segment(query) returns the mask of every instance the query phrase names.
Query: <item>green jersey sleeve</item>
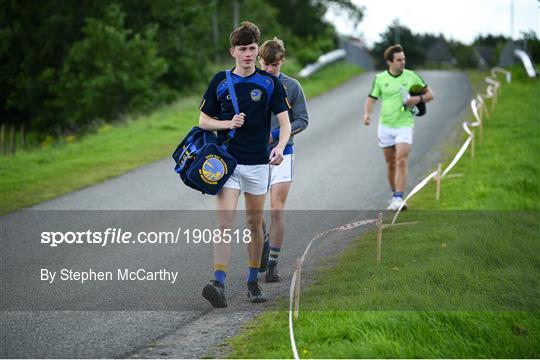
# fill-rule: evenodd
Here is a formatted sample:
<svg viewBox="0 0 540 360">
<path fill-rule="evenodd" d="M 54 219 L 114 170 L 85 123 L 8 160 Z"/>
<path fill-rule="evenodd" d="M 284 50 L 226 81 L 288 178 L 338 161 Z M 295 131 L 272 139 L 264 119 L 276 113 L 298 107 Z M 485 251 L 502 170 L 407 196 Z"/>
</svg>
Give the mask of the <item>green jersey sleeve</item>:
<svg viewBox="0 0 540 360">
<path fill-rule="evenodd" d="M 422 77 L 415 72 L 413 70 L 412 75 L 413 81 L 415 85 L 419 85 L 423 88 L 425 88 L 427 86 Z"/>
<path fill-rule="evenodd" d="M 373 81 L 370 93 L 369 92 L 369 97 L 371 97 L 377 99 L 381 96 L 381 91 L 380 86 L 377 80 L 377 77 L 375 77 Z"/>
</svg>

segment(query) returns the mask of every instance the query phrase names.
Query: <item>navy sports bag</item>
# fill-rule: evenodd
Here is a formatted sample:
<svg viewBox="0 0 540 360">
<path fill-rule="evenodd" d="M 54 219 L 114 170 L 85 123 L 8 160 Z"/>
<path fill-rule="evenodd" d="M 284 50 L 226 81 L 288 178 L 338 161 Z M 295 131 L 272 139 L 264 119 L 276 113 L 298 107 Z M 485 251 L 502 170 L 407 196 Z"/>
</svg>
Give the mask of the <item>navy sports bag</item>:
<svg viewBox="0 0 540 360">
<path fill-rule="evenodd" d="M 213 195 L 217 194 L 234 171 L 237 163 L 235 159 L 227 152 L 227 146 L 229 142 L 234 136 L 235 130 L 229 131 L 229 136 L 223 144 L 219 144 L 216 134 L 212 131 L 208 131 L 195 126 L 190 131 L 178 146 L 172 156 L 176 163 L 175 170 L 186 185 L 203 193 Z M 227 81 L 228 87 L 236 114 L 239 114 L 238 104 L 231 76 L 230 71 L 226 71 Z"/>
</svg>

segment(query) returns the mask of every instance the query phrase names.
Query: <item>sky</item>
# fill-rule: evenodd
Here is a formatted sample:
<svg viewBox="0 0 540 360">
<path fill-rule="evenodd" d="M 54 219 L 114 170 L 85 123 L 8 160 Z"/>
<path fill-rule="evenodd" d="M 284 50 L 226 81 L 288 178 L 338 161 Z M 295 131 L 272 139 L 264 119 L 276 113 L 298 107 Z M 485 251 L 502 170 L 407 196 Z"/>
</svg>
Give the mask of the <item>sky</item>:
<svg viewBox="0 0 540 360">
<path fill-rule="evenodd" d="M 511 19 L 511 0 L 398 0 L 352 0 L 358 7 L 364 7 L 364 18 L 355 30 L 353 24 L 342 16 L 337 16 L 331 10 L 327 15 L 327 19 L 332 22 L 340 33 L 360 37 L 370 46 L 380 40 L 380 36 L 396 18 L 415 33 L 443 34 L 446 38 L 460 41 L 466 44 L 471 44 L 476 36 L 480 34 L 485 35 L 489 34 L 510 36 L 512 26 Z M 519 38 L 522 32 L 533 30 L 540 39 L 540 2 L 536 0 L 513 0 L 513 39 Z"/>
</svg>

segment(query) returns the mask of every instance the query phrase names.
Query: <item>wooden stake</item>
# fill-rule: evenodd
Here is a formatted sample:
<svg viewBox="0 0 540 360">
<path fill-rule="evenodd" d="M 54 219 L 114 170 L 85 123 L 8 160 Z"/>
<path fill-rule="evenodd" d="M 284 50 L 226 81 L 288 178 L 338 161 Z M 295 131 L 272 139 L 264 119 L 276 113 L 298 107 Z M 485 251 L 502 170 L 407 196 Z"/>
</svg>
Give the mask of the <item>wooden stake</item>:
<svg viewBox="0 0 540 360">
<path fill-rule="evenodd" d="M 471 158 L 475 159 L 475 139 L 474 132 L 472 133 L 471 150 Z"/>
<path fill-rule="evenodd" d="M 299 301 L 300 295 L 301 273 L 301 263 L 302 265 L 301 259 L 297 259 L 296 264 L 296 271 L 295 269 L 296 276 L 296 280 L 294 290 L 294 300 L 293 315 L 295 320 L 297 320 L 299 316 Z"/>
<path fill-rule="evenodd" d="M 483 142 L 483 122 L 481 122 L 480 125 L 479 129 L 480 137 L 480 143 L 482 146 Z"/>
<path fill-rule="evenodd" d="M 494 87 L 493 94 L 493 95 L 491 103 L 491 111 L 493 112 L 497 102 L 497 95 L 498 89 L 495 89 Z"/>
<path fill-rule="evenodd" d="M 480 140 L 480 144 L 484 143 L 483 142 L 483 123 L 484 119 L 483 112 L 482 102 L 477 102 L 477 110 L 479 118 L 479 123 Z"/>
<path fill-rule="evenodd" d="M 487 106 L 485 101 L 483 101 L 482 104 L 482 106 L 485 112 L 486 116 L 486 118 L 489 118 L 490 115 L 489 114 Z"/>
<path fill-rule="evenodd" d="M 442 174 L 441 163 L 438 163 L 436 181 L 436 201 L 439 201 L 440 197 L 440 191 Z"/>
<path fill-rule="evenodd" d="M 483 119 L 483 111 L 482 102 L 480 101 L 476 103 L 480 105 L 478 108 L 478 114 L 481 122 Z"/>
<path fill-rule="evenodd" d="M 382 213 L 378 213 L 378 217 L 376 225 L 377 225 L 377 252 L 376 259 L 378 264 L 380 264 L 382 259 L 382 227 L 383 215 Z"/>
</svg>

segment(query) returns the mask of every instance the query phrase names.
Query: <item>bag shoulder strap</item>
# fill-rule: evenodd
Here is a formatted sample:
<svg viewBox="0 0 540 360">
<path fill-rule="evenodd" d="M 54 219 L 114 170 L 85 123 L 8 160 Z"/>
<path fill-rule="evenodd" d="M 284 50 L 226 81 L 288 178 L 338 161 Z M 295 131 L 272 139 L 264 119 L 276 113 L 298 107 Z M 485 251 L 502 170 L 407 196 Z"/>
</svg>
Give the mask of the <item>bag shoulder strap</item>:
<svg viewBox="0 0 540 360">
<path fill-rule="evenodd" d="M 235 91 L 234 86 L 232 79 L 231 71 L 230 70 L 226 70 L 226 76 L 227 84 L 232 103 L 235 111 L 235 115 L 240 113 L 238 102 Z M 237 130 L 233 129 L 229 132 L 229 137 L 232 138 L 234 137 L 236 131 Z"/>
<path fill-rule="evenodd" d="M 232 79 L 231 71 L 230 70 L 226 70 L 226 74 L 227 84 L 232 103 L 236 114 L 239 114 L 240 112 L 236 94 L 235 92 L 234 85 Z"/>
</svg>

